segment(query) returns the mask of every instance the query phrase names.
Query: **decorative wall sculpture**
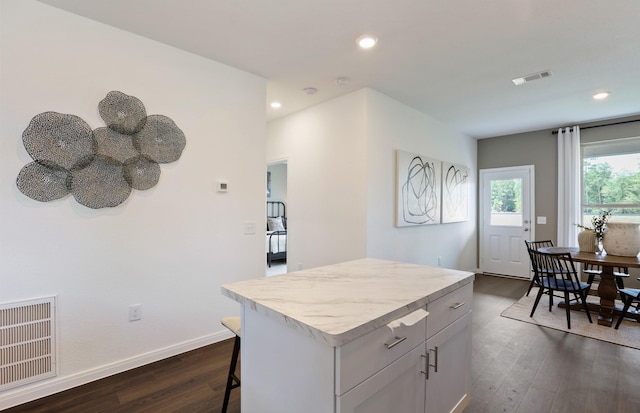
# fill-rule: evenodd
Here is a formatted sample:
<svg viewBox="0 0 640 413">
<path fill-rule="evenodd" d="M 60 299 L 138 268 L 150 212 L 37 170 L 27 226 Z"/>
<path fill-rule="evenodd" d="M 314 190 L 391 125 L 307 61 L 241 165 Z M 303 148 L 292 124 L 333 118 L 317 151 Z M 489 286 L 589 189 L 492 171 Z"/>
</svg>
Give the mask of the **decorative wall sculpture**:
<svg viewBox="0 0 640 413">
<path fill-rule="evenodd" d="M 93 130 L 85 121 L 74 115 L 46 112 L 36 115 L 22 134 L 25 148 L 34 161 L 23 167 L 17 178 L 17 186 L 22 193 L 35 200 L 45 202 L 61 198 L 71 193 L 80 204 L 94 209 L 117 206 L 127 199 L 132 189 L 143 190 L 150 189 L 158 183 L 160 174 L 160 163 L 169 163 L 178 160 L 186 144 L 185 136 L 170 118 L 162 115 L 147 115 L 145 107 L 138 98 L 113 90 L 98 104 L 98 112 L 108 126 Z"/>
</svg>

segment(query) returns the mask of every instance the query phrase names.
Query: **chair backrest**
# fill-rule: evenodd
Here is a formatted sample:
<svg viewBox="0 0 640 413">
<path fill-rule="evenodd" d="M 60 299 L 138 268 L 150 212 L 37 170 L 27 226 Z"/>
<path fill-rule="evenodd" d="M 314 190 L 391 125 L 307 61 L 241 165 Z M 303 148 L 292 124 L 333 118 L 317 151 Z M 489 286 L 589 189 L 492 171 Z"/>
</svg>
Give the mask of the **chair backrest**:
<svg viewBox="0 0 640 413">
<path fill-rule="evenodd" d="M 525 243 L 529 249 L 530 248 L 531 248 L 536 250 L 540 248 L 547 247 L 553 247 L 554 245 L 552 240 L 531 241 L 526 241 L 525 239 Z"/>
<path fill-rule="evenodd" d="M 536 262 L 539 266 L 539 268 L 544 268 L 543 273 L 540 273 L 539 276 L 552 277 L 558 281 L 554 284 L 557 286 L 564 287 L 568 289 L 578 289 L 580 284 L 575 265 L 570 253 L 545 253 L 535 250 L 532 253 Z"/>
<path fill-rule="evenodd" d="M 583 264 L 583 270 L 601 271 L 602 269 L 601 265 L 597 264 L 594 264 L 587 263 Z M 615 266 L 617 267 L 613 267 L 613 271 L 619 273 L 624 274 L 628 274 L 629 272 L 628 267 Z"/>
<path fill-rule="evenodd" d="M 538 273 L 543 266 L 536 262 L 536 256 L 532 255 L 532 252 L 536 251 L 537 252 L 539 248 L 548 247 L 553 247 L 554 245 L 551 240 L 533 241 L 529 241 L 525 240 L 525 242 L 530 258 L 532 264 L 532 268 L 534 272 Z"/>
<path fill-rule="evenodd" d="M 587 263 L 583 263 L 582 265 L 582 269 L 584 270 L 591 271 L 601 271 L 601 267 L 599 264 Z"/>
</svg>

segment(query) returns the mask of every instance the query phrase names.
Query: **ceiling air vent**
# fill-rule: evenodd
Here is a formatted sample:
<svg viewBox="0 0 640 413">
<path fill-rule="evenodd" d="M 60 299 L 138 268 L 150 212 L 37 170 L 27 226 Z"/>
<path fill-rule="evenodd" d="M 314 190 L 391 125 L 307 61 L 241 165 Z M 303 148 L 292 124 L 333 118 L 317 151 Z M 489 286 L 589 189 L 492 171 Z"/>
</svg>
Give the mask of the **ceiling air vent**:
<svg viewBox="0 0 640 413">
<path fill-rule="evenodd" d="M 548 70 L 544 70 L 546 71 L 543 71 L 531 74 L 521 77 L 513 79 L 512 78 L 512 82 L 516 85 L 521 85 L 525 83 L 540 79 L 550 77 L 552 73 Z"/>
</svg>

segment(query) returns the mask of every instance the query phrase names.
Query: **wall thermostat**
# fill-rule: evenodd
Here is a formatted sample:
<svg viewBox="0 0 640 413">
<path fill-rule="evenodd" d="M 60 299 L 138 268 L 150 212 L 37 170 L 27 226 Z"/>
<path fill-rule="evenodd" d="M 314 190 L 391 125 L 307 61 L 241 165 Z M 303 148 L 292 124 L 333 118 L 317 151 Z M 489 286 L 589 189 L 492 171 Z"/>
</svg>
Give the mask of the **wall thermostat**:
<svg viewBox="0 0 640 413">
<path fill-rule="evenodd" d="M 216 180 L 217 188 L 217 192 L 228 192 L 228 182 L 226 181 L 218 180 L 217 182 Z"/>
</svg>

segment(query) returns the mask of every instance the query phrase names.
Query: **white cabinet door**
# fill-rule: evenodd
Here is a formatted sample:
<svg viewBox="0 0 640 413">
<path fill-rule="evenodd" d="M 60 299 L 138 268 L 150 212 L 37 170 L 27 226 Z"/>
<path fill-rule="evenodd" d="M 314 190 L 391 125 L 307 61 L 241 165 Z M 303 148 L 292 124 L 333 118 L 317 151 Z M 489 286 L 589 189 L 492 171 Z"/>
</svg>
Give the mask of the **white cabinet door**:
<svg viewBox="0 0 640 413">
<path fill-rule="evenodd" d="M 424 413 L 425 401 L 425 377 L 422 371 L 425 367 L 423 354 L 424 345 L 423 343 L 388 366 L 343 395 L 336 398 L 337 413 L 388 413 L 392 412 L 413 413 Z"/>
<path fill-rule="evenodd" d="M 469 312 L 431 338 L 426 341 L 426 349 L 428 353 L 428 377 L 426 381 L 426 413 L 439 413 L 462 412 L 469 402 L 470 398 L 471 338 L 471 313 Z"/>
</svg>

